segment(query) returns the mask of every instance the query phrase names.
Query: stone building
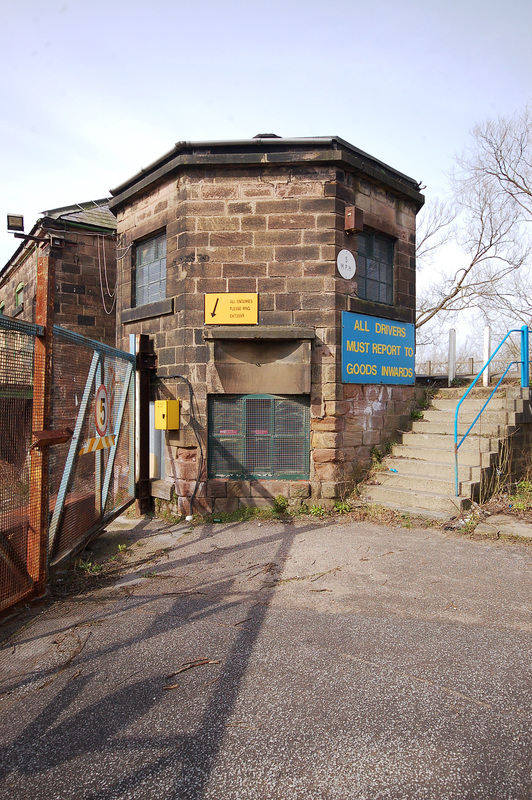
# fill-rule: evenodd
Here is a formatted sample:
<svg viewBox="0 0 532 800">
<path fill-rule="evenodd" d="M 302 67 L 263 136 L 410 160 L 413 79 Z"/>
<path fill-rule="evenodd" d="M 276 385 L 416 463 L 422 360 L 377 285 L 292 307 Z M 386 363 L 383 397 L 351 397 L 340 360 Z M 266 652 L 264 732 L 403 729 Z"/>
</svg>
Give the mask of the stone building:
<svg viewBox="0 0 532 800">
<path fill-rule="evenodd" d="M 30 235 L 34 237 L 53 236 L 55 269 L 55 323 L 69 330 L 114 346 L 116 334 L 116 219 L 109 209 L 108 200 L 103 199 L 45 211 L 35 224 Z M 35 311 L 38 243 L 29 238 L 21 244 L 0 272 L 0 313 L 33 323 Z"/>
<path fill-rule="evenodd" d="M 417 213 L 424 201 L 417 182 L 337 137 L 293 139 L 264 135 L 246 141 L 179 143 L 171 151 L 112 191 L 111 209 L 116 215 L 120 260 L 117 309 L 117 344 L 127 350 L 130 334 L 148 334 L 158 361 L 152 399 L 181 398 L 181 428 L 152 436 L 152 494 L 171 502 L 181 513 L 189 513 L 192 498 L 195 510 L 222 511 L 248 505 L 268 505 L 280 494 L 292 502 L 327 505 L 350 491 L 358 472 L 369 464 L 372 448 L 383 448 L 409 416 L 414 396 L 415 233 Z"/>
</svg>

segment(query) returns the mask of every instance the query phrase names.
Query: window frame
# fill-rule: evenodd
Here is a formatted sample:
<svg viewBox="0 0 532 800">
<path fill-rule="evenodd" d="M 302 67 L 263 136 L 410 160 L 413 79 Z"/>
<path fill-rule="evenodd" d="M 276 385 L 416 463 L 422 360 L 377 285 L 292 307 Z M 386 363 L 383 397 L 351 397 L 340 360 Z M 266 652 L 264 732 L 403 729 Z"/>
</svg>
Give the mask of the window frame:
<svg viewBox="0 0 532 800">
<path fill-rule="evenodd" d="M 234 394 L 214 394 L 208 396 L 208 479 L 257 480 L 308 480 L 310 475 L 310 395 Z M 293 402 L 302 412 L 303 425 L 296 433 L 283 431 L 279 422 L 279 404 Z M 266 430 L 256 429 L 252 433 L 249 404 L 260 400 L 267 400 L 272 403 L 268 412 L 270 427 Z M 237 427 L 216 435 L 214 429 L 220 418 L 215 414 L 214 405 L 233 401 L 241 406 L 230 410 L 228 405 L 225 414 L 234 413 Z M 276 468 L 283 455 L 277 448 L 281 442 L 289 442 L 292 446 L 292 454 L 300 459 L 299 464 L 292 469 Z M 240 463 L 241 469 L 222 469 L 215 463 L 218 447 L 225 449 L 223 445 L 232 445 L 222 458 L 234 459 L 236 463 Z M 258 469 L 251 466 L 252 461 L 263 456 L 267 454 L 267 466 Z M 255 444 L 260 452 L 250 452 Z M 222 409 L 216 411 L 223 413 Z"/>
<path fill-rule="evenodd" d="M 370 302 L 392 308 L 395 304 L 395 247 L 397 239 L 380 231 L 366 228 L 357 234 L 356 250 L 357 254 L 357 298 L 366 302 Z M 388 247 L 391 253 L 391 260 L 385 260 L 375 253 L 379 244 Z M 372 261 L 378 269 L 378 279 L 374 280 L 368 278 L 367 265 L 368 260 Z M 369 296 L 368 289 L 368 281 L 378 285 L 378 299 Z M 371 244 L 371 253 L 365 252 L 361 253 L 359 249 L 363 237 L 366 242 Z M 386 269 L 390 269 L 390 281 L 382 280 L 382 272 Z M 386 292 L 390 291 L 391 299 L 381 300 L 383 286 Z"/>
<path fill-rule="evenodd" d="M 24 291 L 25 285 L 22 281 L 17 284 L 15 291 L 15 310 L 22 306 L 24 302 Z"/>
<path fill-rule="evenodd" d="M 167 244 L 166 229 L 162 229 L 138 240 L 134 243 L 132 261 L 132 295 L 131 299 L 132 307 L 141 308 L 166 299 L 167 271 Z M 147 292 L 148 298 L 139 303 L 139 267 L 148 269 L 156 263 L 160 265 L 164 265 L 164 275 L 159 278 L 158 281 L 148 281 L 141 287 Z M 152 243 L 164 243 L 164 255 L 147 262 L 139 264 L 139 255 L 140 249 Z M 150 286 L 155 286 L 156 284 L 159 288 L 156 297 L 150 298 Z"/>
</svg>

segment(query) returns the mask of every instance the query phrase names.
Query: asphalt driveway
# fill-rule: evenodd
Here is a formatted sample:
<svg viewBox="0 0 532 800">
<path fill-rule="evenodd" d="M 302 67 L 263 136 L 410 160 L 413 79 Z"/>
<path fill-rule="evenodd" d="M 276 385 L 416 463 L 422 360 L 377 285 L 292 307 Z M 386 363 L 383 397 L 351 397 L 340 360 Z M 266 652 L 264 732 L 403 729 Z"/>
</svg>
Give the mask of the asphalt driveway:
<svg viewBox="0 0 532 800">
<path fill-rule="evenodd" d="M 91 560 L 115 553 L 120 569 L 100 586 L 46 605 L 2 626 L 4 640 L 0 654 L 0 798 L 60 800 L 171 800 L 474 800 L 529 800 L 532 796 L 530 707 L 532 682 L 530 673 L 532 548 L 526 544 L 471 539 L 431 529 L 385 527 L 337 519 L 196 526 L 120 520 L 96 545 Z"/>
</svg>

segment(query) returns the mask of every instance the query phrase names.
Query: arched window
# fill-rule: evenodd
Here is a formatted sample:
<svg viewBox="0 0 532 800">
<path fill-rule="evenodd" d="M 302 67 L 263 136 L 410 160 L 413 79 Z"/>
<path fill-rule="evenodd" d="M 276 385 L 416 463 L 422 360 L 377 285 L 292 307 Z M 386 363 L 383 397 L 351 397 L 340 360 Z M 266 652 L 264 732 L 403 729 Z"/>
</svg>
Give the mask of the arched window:
<svg viewBox="0 0 532 800">
<path fill-rule="evenodd" d="M 24 297 L 24 283 L 20 282 L 17 286 L 15 290 L 15 307 L 19 307 L 23 303 Z"/>
</svg>

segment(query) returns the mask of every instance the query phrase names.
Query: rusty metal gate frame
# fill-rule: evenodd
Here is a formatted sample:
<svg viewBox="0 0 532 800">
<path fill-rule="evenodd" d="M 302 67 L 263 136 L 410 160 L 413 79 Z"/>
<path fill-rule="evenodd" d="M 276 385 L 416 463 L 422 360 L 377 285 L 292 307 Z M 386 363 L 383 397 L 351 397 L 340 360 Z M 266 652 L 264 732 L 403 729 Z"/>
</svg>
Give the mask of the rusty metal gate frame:
<svg viewBox="0 0 532 800">
<path fill-rule="evenodd" d="M 80 549 L 115 517 L 135 501 L 135 380 L 136 356 L 56 326 L 44 326 L 0 315 L 0 336 L 5 343 L 1 381 L 3 398 L 29 402 L 23 429 L 17 430 L 17 440 L 28 461 L 29 496 L 18 501 L 18 494 L 11 494 L 11 479 L 5 478 L 6 512 L 2 512 L 0 536 L 0 613 L 44 593 L 49 568 Z M 89 423 L 87 413 L 95 397 L 95 387 L 104 384 L 111 374 L 113 378 L 112 390 L 114 398 L 108 418 L 109 430 L 105 437 L 106 456 L 102 449 L 94 453 L 94 517 L 84 528 L 81 521 L 70 550 L 61 549 L 62 519 L 69 496 L 69 485 L 75 474 L 77 460 L 83 445 L 81 438 Z M 50 383 L 42 380 L 45 373 L 44 361 L 52 351 L 51 364 L 55 359 L 52 343 L 54 339 L 59 346 L 83 346 L 86 354 L 85 366 L 78 365 L 77 377 L 84 389 L 81 404 L 72 409 L 75 424 L 64 430 L 50 430 L 51 418 L 45 407 L 52 403 Z M 51 447 L 63 443 L 67 450 L 61 458 L 60 487 L 52 494 L 49 480 L 50 470 L 48 455 Z M 9 403 L 0 422 L 3 432 L 8 431 L 14 420 Z M 6 465 L 15 464 L 14 450 L 10 449 Z M 117 474 L 117 454 L 123 457 Z M 10 334 L 21 334 L 20 343 Z M 56 544 L 61 552 L 54 555 Z"/>
</svg>

